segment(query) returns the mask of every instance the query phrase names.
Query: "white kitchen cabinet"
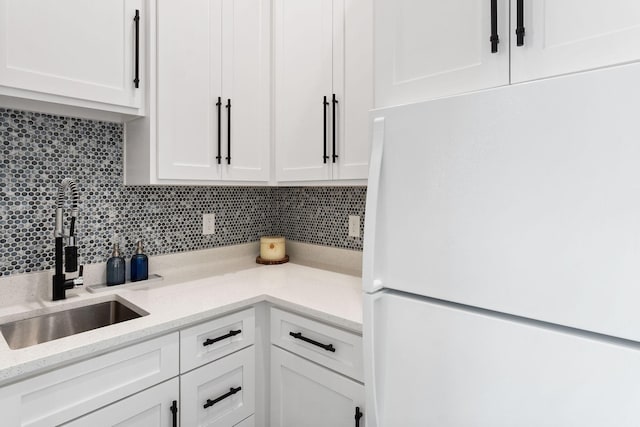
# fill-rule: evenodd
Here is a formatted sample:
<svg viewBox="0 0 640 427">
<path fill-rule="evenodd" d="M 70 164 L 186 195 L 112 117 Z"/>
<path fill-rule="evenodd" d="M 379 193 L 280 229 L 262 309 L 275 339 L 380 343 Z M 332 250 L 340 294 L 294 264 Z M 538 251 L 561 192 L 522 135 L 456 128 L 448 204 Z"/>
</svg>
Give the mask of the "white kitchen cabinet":
<svg viewBox="0 0 640 427">
<path fill-rule="evenodd" d="M 371 0 L 276 0 L 274 5 L 275 45 L 275 98 L 276 178 L 277 182 L 348 180 L 367 179 L 369 150 L 368 111 L 373 107 L 373 47 L 373 6 Z"/>
<path fill-rule="evenodd" d="M 640 2 L 628 0 L 615 0 L 607 2 L 586 2 L 578 0 L 456 0 L 444 2 L 433 0 L 375 0 L 375 106 L 379 108 L 431 99 L 483 89 L 640 60 Z M 499 40 L 494 53 L 491 39 L 494 28 Z M 491 17 L 495 3 L 495 20 Z"/>
<path fill-rule="evenodd" d="M 511 79 L 514 83 L 640 60 L 640 2 L 632 0 L 610 0 L 603 2 L 572 0 L 524 0 L 523 19 L 525 31 L 524 44 L 518 48 L 516 44 L 516 37 L 512 35 L 511 46 Z M 512 28 L 516 28 L 518 8 L 516 0 L 511 0 L 511 16 Z"/>
<path fill-rule="evenodd" d="M 375 53 L 375 107 L 396 105 L 508 84 L 509 80 L 509 0 L 496 0 L 496 26 L 499 39 L 496 52 L 492 52 L 492 3 L 488 0 L 375 0 L 376 13 L 375 28 L 376 42 Z"/>
<path fill-rule="evenodd" d="M 0 93 L 4 104 L 7 99 L 36 101 L 109 111 L 133 116 L 144 114 L 144 92 L 147 82 L 143 77 L 145 72 L 145 31 L 147 18 L 144 0 L 55 0 L 0 0 L 0 24 L 3 29 L 0 33 Z"/>
<path fill-rule="evenodd" d="M 359 383 L 274 346 L 271 355 L 271 427 L 291 427 L 295 426 L 316 427 L 351 427 L 355 426 L 364 427 L 366 423 L 366 416 L 364 406 L 364 386 Z M 365 414 L 356 421 L 356 413 Z"/>
<path fill-rule="evenodd" d="M 181 426 L 210 426 L 214 427 L 233 426 L 254 413 L 255 409 L 256 390 L 255 385 L 255 348 L 252 346 L 238 352 L 203 366 L 181 376 L 180 380 L 181 394 Z"/>
<path fill-rule="evenodd" d="M 125 183 L 132 185 L 159 184 L 218 184 L 222 182 L 266 182 L 269 178 L 270 152 L 270 0 L 191 0 L 188 5 L 170 0 L 160 0 L 150 7 L 156 39 L 151 40 L 150 49 L 157 53 L 152 62 L 150 77 L 156 91 L 151 93 L 149 117 L 126 123 L 126 148 Z"/>
<path fill-rule="evenodd" d="M 74 427 L 97 426 L 105 427 L 109 426 L 126 427 L 177 427 L 179 392 L 179 382 L 178 377 L 170 380 L 115 403 L 64 425 L 66 427 Z"/>
<path fill-rule="evenodd" d="M 2 426 L 16 426 L 45 427 L 61 424 L 178 375 L 179 343 L 177 332 L 141 343 L 58 369 L 0 388 L 0 409 L 3 414 Z"/>
</svg>

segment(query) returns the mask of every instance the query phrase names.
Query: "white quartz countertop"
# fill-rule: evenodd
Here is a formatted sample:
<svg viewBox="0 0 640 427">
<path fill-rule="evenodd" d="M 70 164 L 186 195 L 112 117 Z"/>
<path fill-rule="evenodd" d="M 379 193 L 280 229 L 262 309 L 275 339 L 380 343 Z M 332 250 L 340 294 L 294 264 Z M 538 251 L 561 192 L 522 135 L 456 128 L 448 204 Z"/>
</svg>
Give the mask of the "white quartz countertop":
<svg viewBox="0 0 640 427">
<path fill-rule="evenodd" d="M 291 263 L 269 266 L 257 265 L 252 257 L 226 262 L 228 272 L 221 274 L 209 273 L 196 275 L 176 274 L 160 282 L 138 285 L 134 288 L 118 288 L 95 294 L 84 291 L 69 291 L 67 300 L 54 302 L 43 299 L 8 306 L 0 307 L 1 322 L 24 318 L 26 313 L 42 314 L 116 298 L 122 298 L 149 313 L 147 316 L 21 349 L 12 350 L 0 335 L 0 386 L 77 360 L 100 354 L 156 336 L 264 301 L 292 310 L 355 332 L 361 332 L 362 326 L 361 278 Z"/>
</svg>

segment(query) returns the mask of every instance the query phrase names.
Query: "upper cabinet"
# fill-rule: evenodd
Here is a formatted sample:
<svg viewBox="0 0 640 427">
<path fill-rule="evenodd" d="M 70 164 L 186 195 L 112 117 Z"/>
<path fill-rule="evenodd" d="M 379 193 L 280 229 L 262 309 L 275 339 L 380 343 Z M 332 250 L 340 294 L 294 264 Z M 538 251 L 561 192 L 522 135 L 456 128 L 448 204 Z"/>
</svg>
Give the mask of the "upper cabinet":
<svg viewBox="0 0 640 427">
<path fill-rule="evenodd" d="M 275 40 L 275 106 L 276 181 L 281 182 L 299 182 L 341 180 L 361 180 L 367 178 L 369 151 L 369 126 L 368 113 L 373 105 L 373 0 L 275 0 L 274 10 Z"/>
<path fill-rule="evenodd" d="M 524 37 L 519 45 L 513 32 L 511 47 L 512 62 L 511 77 L 512 83 L 536 79 L 633 61 L 640 59 L 640 0 L 614 0 L 600 1 L 568 0 L 512 0 L 511 11 L 511 20 L 514 32 L 520 18 L 524 32 Z"/>
<path fill-rule="evenodd" d="M 147 16 L 143 0 L 98 0 L 94 1 L 78 0 L 0 0 L 0 94 L 5 105 L 22 107 L 30 102 L 54 104 L 101 110 L 132 116 L 144 114 L 144 89 L 147 83 L 142 77 L 145 71 L 145 28 Z"/>
<path fill-rule="evenodd" d="M 424 100 L 622 63 L 640 59 L 640 2 L 629 0 L 615 0 L 604 2 L 586 2 L 578 0 L 510 0 L 452 0 L 444 2 L 435 0 L 375 0 L 376 13 L 375 30 L 376 108 Z"/>
<path fill-rule="evenodd" d="M 375 40 L 376 107 L 402 104 L 490 87 L 509 84 L 509 7 L 508 0 L 376 0 Z M 492 34 L 498 34 L 498 42 L 492 40 Z"/>
<path fill-rule="evenodd" d="M 152 93 L 148 117 L 126 123 L 126 183 L 135 185 L 175 183 L 180 184 L 217 184 L 225 181 L 238 182 L 267 182 L 269 178 L 270 150 L 270 2 L 266 0 L 191 0 L 188 5 L 172 0 L 158 0 L 152 14 L 155 18 L 151 50 L 158 53 L 151 61 L 150 81 L 155 82 L 156 91 Z"/>
</svg>

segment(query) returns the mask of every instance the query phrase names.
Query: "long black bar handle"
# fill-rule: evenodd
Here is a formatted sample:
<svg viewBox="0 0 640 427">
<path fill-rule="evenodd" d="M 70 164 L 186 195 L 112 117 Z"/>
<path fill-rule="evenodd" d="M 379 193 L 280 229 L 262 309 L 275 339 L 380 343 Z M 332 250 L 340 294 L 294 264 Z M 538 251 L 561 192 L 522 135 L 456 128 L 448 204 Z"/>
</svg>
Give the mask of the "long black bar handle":
<svg viewBox="0 0 640 427">
<path fill-rule="evenodd" d="M 178 423 L 177 418 L 178 410 L 177 401 L 175 400 L 174 399 L 170 408 L 172 415 L 172 427 L 178 427 Z"/>
<path fill-rule="evenodd" d="M 217 135 L 217 147 L 218 153 L 216 157 L 217 163 L 221 165 L 221 158 L 222 160 L 221 151 L 221 125 L 222 127 L 221 120 L 221 105 L 222 107 L 221 97 L 218 97 L 216 105 L 217 109 L 217 120 L 218 124 Z"/>
<path fill-rule="evenodd" d="M 336 163 L 337 158 L 339 157 L 336 153 L 336 107 L 338 103 L 338 101 L 335 94 L 333 94 L 332 101 L 333 118 L 332 122 L 333 142 L 332 141 L 333 146 L 332 150 L 333 150 L 332 156 L 333 160 L 332 159 L 333 163 Z"/>
<path fill-rule="evenodd" d="M 228 98 L 226 107 L 227 109 L 227 127 L 228 125 L 227 134 L 227 157 L 226 155 L 227 164 L 230 165 L 231 163 L 231 99 L 229 99 Z"/>
<path fill-rule="evenodd" d="M 241 333 L 243 331 L 241 330 L 230 330 L 229 333 L 219 337 L 211 339 L 207 339 L 207 340 L 203 342 L 203 346 L 208 346 L 220 341 L 237 335 Z"/>
<path fill-rule="evenodd" d="M 298 332 L 290 332 L 289 335 L 293 337 L 322 348 L 327 351 L 334 352 L 336 351 L 332 344 L 324 344 L 303 336 L 302 333 Z"/>
<path fill-rule="evenodd" d="M 517 26 L 515 31 L 517 38 L 517 43 L 516 43 L 519 47 L 524 45 L 525 30 L 524 23 L 524 0 L 517 0 Z"/>
<path fill-rule="evenodd" d="M 323 114 L 324 118 L 323 123 L 323 163 L 326 164 L 329 157 L 327 154 L 327 105 L 328 107 L 329 103 L 327 100 L 327 96 L 324 96 L 323 105 Z"/>
<path fill-rule="evenodd" d="M 491 0 L 491 35 L 490 39 L 491 45 L 491 53 L 497 53 L 498 51 L 499 37 L 498 33 L 497 12 L 497 0 Z"/>
<path fill-rule="evenodd" d="M 134 20 L 135 26 L 135 76 L 133 82 L 134 82 L 135 88 L 139 88 L 140 81 L 139 77 L 140 47 L 140 11 L 136 8 Z"/>
<path fill-rule="evenodd" d="M 355 410 L 355 427 L 359 427 L 360 425 L 360 420 L 364 414 L 361 412 L 359 407 L 356 407 Z"/>
<path fill-rule="evenodd" d="M 230 388 L 230 391 L 219 397 L 213 400 L 207 399 L 207 402 L 203 405 L 204 409 L 206 409 L 227 398 L 239 392 L 242 388 L 243 387 L 239 387 L 235 388 Z"/>
</svg>

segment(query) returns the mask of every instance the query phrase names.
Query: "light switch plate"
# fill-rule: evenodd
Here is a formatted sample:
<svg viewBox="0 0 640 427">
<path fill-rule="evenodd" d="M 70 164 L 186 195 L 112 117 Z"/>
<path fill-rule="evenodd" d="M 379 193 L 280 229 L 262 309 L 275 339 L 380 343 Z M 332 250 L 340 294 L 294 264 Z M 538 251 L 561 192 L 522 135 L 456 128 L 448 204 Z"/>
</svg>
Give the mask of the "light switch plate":
<svg viewBox="0 0 640 427">
<path fill-rule="evenodd" d="M 215 234 L 215 214 L 211 213 L 212 214 L 203 214 L 203 221 L 202 234 L 205 235 Z"/>
<path fill-rule="evenodd" d="M 359 238 L 360 236 L 360 216 L 356 215 L 349 215 L 349 231 L 348 233 L 349 237 L 354 237 Z"/>
</svg>

